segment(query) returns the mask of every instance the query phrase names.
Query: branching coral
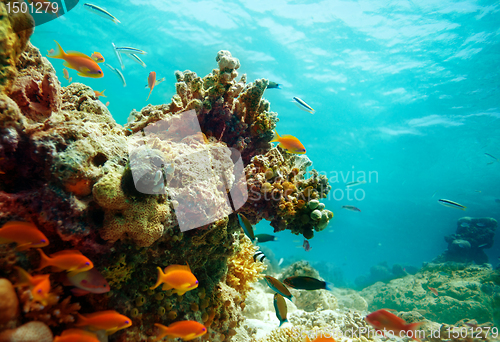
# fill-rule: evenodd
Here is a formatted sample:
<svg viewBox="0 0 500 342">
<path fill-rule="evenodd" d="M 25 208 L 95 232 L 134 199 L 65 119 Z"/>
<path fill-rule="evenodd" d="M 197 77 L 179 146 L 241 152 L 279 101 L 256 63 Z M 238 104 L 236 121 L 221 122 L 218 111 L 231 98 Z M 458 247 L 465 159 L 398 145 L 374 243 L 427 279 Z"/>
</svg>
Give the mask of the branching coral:
<svg viewBox="0 0 500 342">
<path fill-rule="evenodd" d="M 22 289 L 18 290 L 23 313 L 24 313 L 24 317 L 43 322 L 50 326 L 58 326 L 61 324 L 76 322 L 76 314 L 81 307 L 79 303 L 70 303 L 71 299 L 71 296 L 67 297 L 63 300 L 59 301 L 62 294 L 62 288 L 59 286 L 52 290 L 48 299 L 48 303 L 44 306 L 39 303 L 33 301 L 31 293 L 29 289 Z"/>
<path fill-rule="evenodd" d="M 255 262 L 253 258 L 254 253 L 259 249 L 252 244 L 248 238 L 241 236 L 238 252 L 230 257 L 228 260 L 228 269 L 226 283 L 244 296 L 252 289 L 251 284 L 263 278 L 262 272 L 268 267 L 261 262 Z"/>
</svg>

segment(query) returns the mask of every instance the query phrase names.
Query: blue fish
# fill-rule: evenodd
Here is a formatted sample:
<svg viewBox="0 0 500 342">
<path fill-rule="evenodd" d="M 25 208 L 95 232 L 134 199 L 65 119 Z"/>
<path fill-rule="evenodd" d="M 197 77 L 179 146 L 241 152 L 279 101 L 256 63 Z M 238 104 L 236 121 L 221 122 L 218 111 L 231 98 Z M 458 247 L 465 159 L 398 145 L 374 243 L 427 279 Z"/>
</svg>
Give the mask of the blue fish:
<svg viewBox="0 0 500 342">
<path fill-rule="evenodd" d="M 275 278 L 270 276 L 265 276 L 264 279 L 269 287 L 274 291 L 279 294 L 288 299 L 291 300 L 293 296 L 284 284 Z"/>
<path fill-rule="evenodd" d="M 240 213 L 237 214 L 240 225 L 244 232 L 247 236 L 252 242 L 255 240 L 255 236 L 254 234 L 253 227 L 247 218 L 242 214 L 238 214 Z"/>
<path fill-rule="evenodd" d="M 274 297 L 274 306 L 276 313 L 276 315 L 280 322 L 280 327 L 283 323 L 288 322 L 287 317 L 287 306 L 283 296 L 275 292 Z"/>
</svg>

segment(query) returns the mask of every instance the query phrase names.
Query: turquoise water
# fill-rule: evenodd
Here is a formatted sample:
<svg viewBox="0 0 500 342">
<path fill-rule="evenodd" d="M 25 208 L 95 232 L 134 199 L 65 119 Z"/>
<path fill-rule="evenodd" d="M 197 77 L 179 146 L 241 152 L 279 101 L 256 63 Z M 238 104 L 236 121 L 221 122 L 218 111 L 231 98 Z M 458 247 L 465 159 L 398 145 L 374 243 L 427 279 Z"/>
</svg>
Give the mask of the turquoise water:
<svg viewBox="0 0 500 342">
<path fill-rule="evenodd" d="M 297 136 L 304 145 L 315 169 L 329 175 L 332 191 L 324 204 L 336 214 L 329 226 L 310 241 L 312 250 L 306 253 L 301 247 L 303 239 L 286 232 L 279 233 L 279 241 L 267 243 L 277 259 L 284 258 L 286 263 L 299 259 L 327 263 L 340 269 L 349 283 L 380 261 L 418 266 L 431 260 L 447 248 L 443 237 L 455 232 L 457 219 L 464 216 L 500 218 L 500 205 L 494 201 L 500 197 L 500 164 L 484 154 L 500 157 L 500 99 L 498 67 L 500 52 L 500 5 L 494 1 L 322 1 L 96 1 L 92 4 L 105 8 L 122 22 L 117 24 L 86 11 L 81 1 L 70 13 L 37 28 L 31 40 L 43 53 L 55 47 L 54 38 L 66 50 L 76 50 L 84 53 L 101 52 L 109 65 L 120 67 L 110 44 L 135 47 L 149 52 L 144 58 L 146 69 L 124 56 L 126 86 L 106 67 L 102 79 L 81 78 L 71 69 L 73 81 L 82 82 L 99 91 L 105 89 L 110 110 L 117 122 L 124 125 L 131 110 L 169 102 L 175 91 L 174 71 L 190 69 L 202 77 L 217 67 L 215 56 L 219 50 L 229 50 L 241 63 L 240 74 L 246 73 L 249 81 L 262 77 L 281 84 L 283 89 L 267 89 L 265 96 L 271 103 L 271 110 L 279 114 L 278 133 Z M 372 175 L 368 183 L 355 188 L 359 201 L 346 199 L 345 182 L 352 181 L 352 170 Z M 147 76 L 151 70 L 167 80 L 155 88 L 148 102 Z M 302 98 L 317 111 L 314 115 L 302 111 L 291 102 L 294 95 Z M 438 205 L 439 198 L 449 199 L 467 206 L 466 212 Z M 486 251 L 495 266 L 499 253 L 498 235 L 495 246 Z M 51 60 L 64 86 L 62 60 Z M 260 234 L 273 231 L 266 222 L 261 222 L 257 229 Z M 341 211 L 341 205 L 356 205 L 362 212 Z"/>
</svg>

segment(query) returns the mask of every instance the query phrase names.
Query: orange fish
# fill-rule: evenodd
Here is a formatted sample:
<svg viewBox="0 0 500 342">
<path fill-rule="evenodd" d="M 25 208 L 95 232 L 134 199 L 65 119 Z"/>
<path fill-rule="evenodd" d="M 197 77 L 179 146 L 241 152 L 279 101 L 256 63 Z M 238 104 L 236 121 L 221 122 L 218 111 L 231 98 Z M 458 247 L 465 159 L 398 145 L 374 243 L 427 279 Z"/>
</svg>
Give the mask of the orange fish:
<svg viewBox="0 0 500 342">
<path fill-rule="evenodd" d="M 54 55 L 47 56 L 51 58 L 62 59 L 65 61 L 63 65 L 71 69 L 78 71 L 78 75 L 83 77 L 98 78 L 103 77 L 103 72 L 97 63 L 90 57 L 80 52 L 72 51 L 64 52 L 64 51 L 57 41 L 55 41 L 58 47 L 58 53 Z"/>
<path fill-rule="evenodd" d="M 420 322 L 408 324 L 401 318 L 383 309 L 381 309 L 366 316 L 365 319 L 368 323 L 374 327 L 377 331 L 382 330 L 389 331 L 396 336 L 402 337 L 404 336 L 401 332 L 407 333 L 405 335 L 414 339 L 419 342 L 421 342 L 417 337 L 416 339 L 414 332 L 423 322 Z"/>
<path fill-rule="evenodd" d="M 41 257 L 40 265 L 37 270 L 40 270 L 46 267 L 51 266 L 55 267 L 59 271 L 65 271 L 69 272 L 69 277 L 93 268 L 93 263 L 86 257 L 80 252 L 76 250 L 65 250 L 52 254 L 50 258 L 46 255 L 45 255 L 41 249 L 38 249 Z"/>
<path fill-rule="evenodd" d="M 63 331 L 60 336 L 56 336 L 53 341 L 54 342 L 99 342 L 99 339 L 98 339 L 96 334 L 84 330 L 78 329 L 70 329 Z"/>
<path fill-rule="evenodd" d="M 91 56 L 91 57 L 95 62 L 100 63 L 104 62 L 105 60 L 101 53 L 97 52 L 94 52 Z"/>
<path fill-rule="evenodd" d="M 167 290 L 174 289 L 173 292 L 181 296 L 186 292 L 194 289 L 198 287 L 198 282 L 196 278 L 191 271 L 188 265 L 187 266 L 179 265 L 170 265 L 164 269 L 164 274 L 159 266 L 157 267 L 158 271 L 158 279 L 156 283 L 151 289 L 157 288 L 160 284 L 164 283 L 162 290 Z"/>
<path fill-rule="evenodd" d="M 30 248 L 39 248 L 47 246 L 49 242 L 45 235 L 39 231 L 37 227 L 32 223 L 16 221 L 9 221 L 3 225 L 0 229 L 0 244 L 5 244 L 14 242 L 17 243 L 17 250 L 21 251 L 26 250 Z"/>
<path fill-rule="evenodd" d="M 428 286 L 428 289 L 436 296 L 440 295 L 439 294 L 437 290 L 435 288 L 431 287 Z"/>
<path fill-rule="evenodd" d="M 86 315 L 77 314 L 79 319 L 76 325 L 77 327 L 81 327 L 88 326 L 92 330 L 106 330 L 107 335 L 110 335 L 114 333 L 119 330 L 124 329 L 132 325 L 131 319 L 113 310 L 109 310 L 107 311 L 101 311 Z"/>
<path fill-rule="evenodd" d="M 153 71 L 149 73 L 148 80 L 148 86 L 150 89 L 150 91 L 147 100 L 148 101 L 151 94 L 151 92 L 152 92 L 156 82 L 156 73 Z"/>
<path fill-rule="evenodd" d="M 110 103 L 109 100 L 108 103 L 107 101 L 105 105 L 108 107 Z"/>
<path fill-rule="evenodd" d="M 98 98 L 102 96 L 103 97 L 108 97 L 104 95 L 104 91 L 106 90 L 101 91 L 101 92 L 94 90 L 95 96 Z"/>
<path fill-rule="evenodd" d="M 15 267 L 19 274 L 19 282 L 15 283 L 15 287 L 29 286 L 33 297 L 33 300 L 40 303 L 45 306 L 48 304 L 48 299 L 50 296 L 49 292 L 50 292 L 51 285 L 50 283 L 49 274 L 37 275 L 31 276 L 28 272 L 23 269 L 19 267 Z"/>
<path fill-rule="evenodd" d="M 303 154 L 307 153 L 305 148 L 302 144 L 296 137 L 289 135 L 279 136 L 277 132 L 275 130 L 275 135 L 271 141 L 272 142 L 279 142 L 278 146 L 279 146 L 287 150 L 287 152 L 295 154 Z"/>
<path fill-rule="evenodd" d="M 203 335 L 207 333 L 207 328 L 203 325 L 195 321 L 183 321 L 175 322 L 171 324 L 167 327 L 161 324 L 155 323 L 154 325 L 160 329 L 160 333 L 157 337 L 155 341 L 159 341 L 167 336 L 170 338 L 180 338 L 187 341 L 194 339 Z"/>
<path fill-rule="evenodd" d="M 69 77 L 70 78 L 68 70 L 65 68 L 63 68 L 63 70 L 64 78 L 69 81 Z"/>
</svg>

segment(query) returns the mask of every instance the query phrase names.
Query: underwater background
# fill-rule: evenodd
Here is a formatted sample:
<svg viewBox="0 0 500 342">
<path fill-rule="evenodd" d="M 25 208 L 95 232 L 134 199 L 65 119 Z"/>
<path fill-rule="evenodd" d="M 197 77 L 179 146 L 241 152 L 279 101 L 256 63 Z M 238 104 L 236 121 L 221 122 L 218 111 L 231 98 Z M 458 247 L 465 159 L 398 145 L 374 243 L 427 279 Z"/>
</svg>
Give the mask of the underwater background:
<svg viewBox="0 0 500 342">
<path fill-rule="evenodd" d="M 303 143 L 315 169 L 328 176 L 333 189 L 324 203 L 336 216 L 327 229 L 311 242 L 311 251 L 305 252 L 295 236 L 285 233 L 279 234 L 279 241 L 271 243 L 276 259 L 285 258 L 285 263 L 302 259 L 330 264 L 341 269 L 348 283 L 379 262 L 418 266 L 434 258 L 447 247 L 443 237 L 455 232 L 457 219 L 463 216 L 499 218 L 500 204 L 494 201 L 500 197 L 500 164 L 484 154 L 500 157 L 500 84 L 498 63 L 500 51 L 499 4 L 494 1 L 223 1 L 115 1 L 93 1 L 121 20 L 119 25 L 84 10 L 82 2 L 64 16 L 35 28 L 31 41 L 43 52 L 55 48 L 54 38 L 66 50 L 77 50 L 89 55 L 95 51 L 101 52 L 111 66 L 119 67 L 111 43 L 143 49 L 149 54 L 140 57 L 147 64 L 146 69 L 124 56 L 126 87 L 105 67 L 103 79 L 79 78 L 72 69 L 69 76 L 100 91 L 104 89 L 113 118 L 120 124 L 125 124 L 132 109 L 139 110 L 146 105 L 167 103 L 175 92 L 174 71 L 190 69 L 200 75 L 208 74 L 214 67 L 214 57 L 218 50 L 228 50 L 239 60 L 249 80 L 263 77 L 280 84 L 282 89 L 268 89 L 264 96 L 271 104 L 271 110 L 278 113 L 277 133 L 294 135 Z M 151 70 L 168 80 L 155 88 L 148 102 L 147 76 Z M 352 180 L 364 175 L 367 182 L 354 197 L 355 188 L 348 194 L 345 184 Z M 443 207 L 436 202 L 444 197 L 467 206 L 466 212 Z M 294 95 L 304 100 L 316 111 L 313 116 L 292 104 Z M 497 235 L 494 247 L 485 251 L 494 264 L 500 255 Z M 64 85 L 62 61 L 50 60 Z M 256 229 L 262 233 L 271 233 L 272 229 L 264 220 Z M 341 211 L 341 205 L 356 205 L 362 212 Z"/>
</svg>

